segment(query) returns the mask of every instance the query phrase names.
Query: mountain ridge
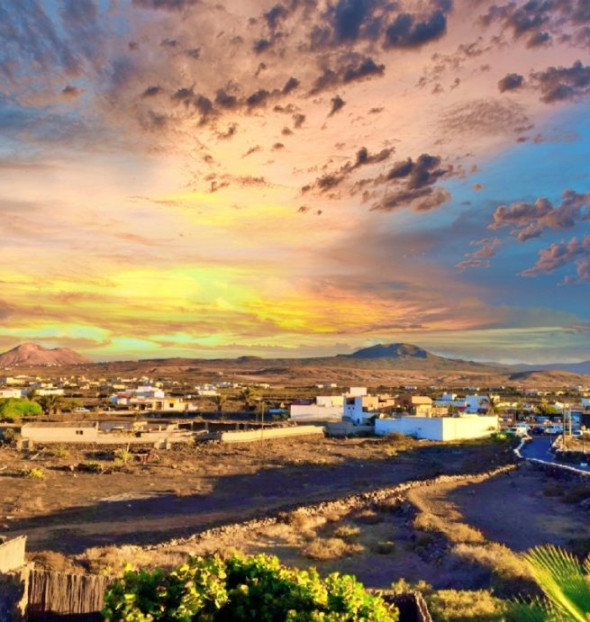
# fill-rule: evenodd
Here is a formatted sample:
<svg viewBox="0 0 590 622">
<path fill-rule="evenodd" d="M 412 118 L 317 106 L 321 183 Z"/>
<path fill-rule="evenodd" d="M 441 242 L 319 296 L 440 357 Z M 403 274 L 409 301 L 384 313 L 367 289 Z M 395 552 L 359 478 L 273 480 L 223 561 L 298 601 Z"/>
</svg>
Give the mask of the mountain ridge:
<svg viewBox="0 0 590 622">
<path fill-rule="evenodd" d="M 20 344 L 9 350 L 0 354 L 0 366 L 5 367 L 36 366 L 57 366 L 87 364 L 91 363 L 90 359 L 68 348 L 46 348 L 38 344 L 30 343 Z"/>
</svg>

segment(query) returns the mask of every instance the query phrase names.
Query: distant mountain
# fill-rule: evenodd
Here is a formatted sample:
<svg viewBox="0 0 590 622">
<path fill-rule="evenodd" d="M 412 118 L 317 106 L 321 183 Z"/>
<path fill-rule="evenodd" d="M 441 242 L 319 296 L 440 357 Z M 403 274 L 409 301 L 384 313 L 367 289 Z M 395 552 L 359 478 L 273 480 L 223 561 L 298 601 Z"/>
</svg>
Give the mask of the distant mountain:
<svg viewBox="0 0 590 622">
<path fill-rule="evenodd" d="M 553 363 L 538 365 L 532 365 L 530 364 L 513 366 L 521 371 L 563 371 L 572 372 L 578 374 L 590 374 L 590 360 L 576 363 Z"/>
<path fill-rule="evenodd" d="M 4 353 L 0 354 L 0 367 L 29 366 L 57 366 L 82 364 L 91 362 L 90 360 L 70 349 L 64 348 L 59 348 L 49 349 L 34 343 L 24 343 Z"/>
<path fill-rule="evenodd" d="M 412 358 L 427 359 L 436 356 L 419 347 L 411 344 L 399 343 L 395 343 L 387 345 L 380 344 L 355 351 L 349 357 L 355 359 L 395 358 Z"/>
</svg>

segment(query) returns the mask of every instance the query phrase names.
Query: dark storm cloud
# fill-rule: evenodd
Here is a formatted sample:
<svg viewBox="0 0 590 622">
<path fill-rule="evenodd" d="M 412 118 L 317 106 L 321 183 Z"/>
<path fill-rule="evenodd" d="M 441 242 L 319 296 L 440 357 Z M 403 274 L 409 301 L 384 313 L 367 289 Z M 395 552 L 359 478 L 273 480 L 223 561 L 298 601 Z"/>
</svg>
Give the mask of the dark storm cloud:
<svg viewBox="0 0 590 622">
<path fill-rule="evenodd" d="M 275 30 L 281 21 L 282 21 L 287 17 L 289 12 L 286 7 L 280 4 L 277 4 L 264 14 L 264 17 L 271 31 Z"/>
<path fill-rule="evenodd" d="M 525 78 L 521 75 L 513 73 L 508 74 L 498 82 L 498 88 L 501 93 L 518 89 L 522 86 Z"/>
<path fill-rule="evenodd" d="M 353 41 L 359 38 L 361 28 L 371 14 L 375 3 L 371 0 L 339 0 L 336 4 L 333 10 L 333 25 L 335 35 L 338 41 Z"/>
<path fill-rule="evenodd" d="M 282 93 L 286 95 L 290 93 L 298 87 L 300 83 L 299 80 L 294 77 L 290 77 L 285 84 L 282 90 Z"/>
<path fill-rule="evenodd" d="M 338 95 L 337 95 L 331 99 L 332 106 L 328 116 L 332 116 L 342 109 L 345 106 L 346 102 Z"/>
<path fill-rule="evenodd" d="M 538 258 L 534 266 L 520 273 L 521 276 L 532 277 L 553 272 L 557 269 L 572 263 L 576 266 L 578 278 L 567 277 L 565 282 L 570 283 L 578 281 L 585 281 L 590 280 L 590 235 L 587 235 L 579 240 L 575 237 L 568 242 L 563 242 L 552 244 L 548 247 L 539 251 Z"/>
<path fill-rule="evenodd" d="M 503 27 L 511 29 L 515 38 L 517 38 L 542 28 L 550 22 L 553 5 L 553 0 L 530 0 L 518 8 L 514 2 L 503 5 L 492 5 L 486 14 L 479 19 L 483 25 L 488 26 L 495 22 L 500 22 Z"/>
<path fill-rule="evenodd" d="M 195 5 L 200 4 L 201 0 L 132 0 L 134 6 L 145 9 L 172 11 L 181 11 Z"/>
<path fill-rule="evenodd" d="M 301 128 L 306 119 L 306 115 L 299 113 L 298 113 L 293 116 L 293 120 L 294 128 L 297 129 Z"/>
<path fill-rule="evenodd" d="M 354 161 L 348 162 L 335 171 L 326 174 L 316 179 L 313 185 L 306 186 L 303 191 L 307 192 L 315 188 L 321 193 L 328 191 L 338 186 L 347 179 L 347 177 L 357 169 L 361 167 L 368 166 L 381 163 L 387 160 L 393 152 L 394 148 L 386 148 L 374 153 L 370 153 L 366 147 L 362 147 L 357 152 Z"/>
<path fill-rule="evenodd" d="M 451 196 L 446 189 L 435 186 L 436 182 L 445 177 L 452 175 L 453 171 L 452 167 L 441 166 L 441 158 L 428 154 L 422 154 L 415 161 L 411 158 L 395 163 L 389 171 L 372 181 L 374 185 L 393 185 L 393 190 L 388 190 L 385 196 L 370 208 L 375 211 L 391 211 L 403 208 L 410 207 L 415 211 L 429 211 L 437 208 L 450 200 Z"/>
<path fill-rule="evenodd" d="M 215 103 L 220 107 L 228 109 L 232 109 L 236 107 L 238 103 L 237 97 L 228 93 L 223 89 L 219 89 L 216 93 L 215 99 Z"/>
<path fill-rule="evenodd" d="M 590 93 L 590 66 L 583 65 L 581 61 L 577 60 L 571 67 L 550 67 L 544 71 L 538 72 L 533 72 L 531 75 L 532 80 L 542 93 L 541 100 L 546 103 L 550 103 L 577 98 Z"/>
<path fill-rule="evenodd" d="M 154 85 L 147 87 L 143 92 L 141 97 L 145 98 L 153 97 L 159 94 L 163 91 L 161 87 L 156 85 Z"/>
<path fill-rule="evenodd" d="M 416 189 L 404 189 L 396 192 L 390 193 L 371 207 L 371 211 L 389 212 L 405 208 L 410 208 L 414 211 L 429 211 L 437 208 L 449 201 L 451 197 L 449 193 L 446 189 L 440 188 L 425 187 Z"/>
<path fill-rule="evenodd" d="M 258 39 L 258 40 L 254 42 L 253 47 L 254 53 L 258 54 L 262 53 L 271 47 L 271 41 L 267 39 Z"/>
<path fill-rule="evenodd" d="M 386 180 L 390 181 L 395 180 L 403 180 L 409 190 L 414 190 L 432 185 L 440 178 L 448 174 L 450 169 L 440 168 L 441 158 L 427 154 L 421 154 L 415 162 L 410 158 L 404 161 L 397 162 L 386 175 Z"/>
<path fill-rule="evenodd" d="M 354 54 L 348 54 L 339 59 L 337 68 L 324 67 L 322 74 L 318 76 L 314 82 L 311 90 L 311 94 L 316 94 L 325 90 L 335 88 L 342 84 L 346 84 L 367 79 L 374 77 L 381 77 L 384 73 L 385 69 L 385 65 L 376 63 L 371 57 L 364 57 Z"/>
<path fill-rule="evenodd" d="M 563 192 L 561 204 L 556 207 L 546 198 L 541 197 L 534 202 L 517 202 L 510 205 L 500 205 L 495 211 L 493 215 L 494 222 L 488 227 L 492 229 L 499 229 L 503 227 L 512 227 L 510 233 L 516 237 L 518 241 L 523 242 L 540 236 L 544 229 L 561 230 L 572 228 L 584 220 L 590 220 L 590 194 L 582 194 L 569 190 Z"/>
<path fill-rule="evenodd" d="M 264 89 L 259 89 L 246 98 L 245 102 L 248 108 L 253 108 L 265 106 L 271 94 L 268 90 Z"/>
<path fill-rule="evenodd" d="M 382 64 L 378 64 L 371 58 L 366 58 L 357 66 L 350 66 L 345 69 L 342 76 L 342 81 L 345 83 L 355 81 L 374 76 L 382 76 L 386 67 Z"/>
<path fill-rule="evenodd" d="M 532 48 L 541 46 L 550 43 L 552 39 L 551 35 L 547 32 L 537 32 L 530 37 L 527 42 L 527 47 Z"/>
<path fill-rule="evenodd" d="M 437 10 L 420 22 L 414 15 L 407 13 L 403 13 L 397 16 L 394 22 L 386 29 L 384 45 L 387 48 L 410 48 L 419 47 L 425 44 L 438 39 L 445 34 L 447 25 L 445 13 L 441 10 Z"/>
<path fill-rule="evenodd" d="M 386 148 L 375 154 L 370 154 L 366 147 L 362 147 L 357 153 L 355 163 L 353 168 L 382 162 L 388 159 L 393 152 L 394 152 L 394 148 Z"/>
<path fill-rule="evenodd" d="M 193 101 L 194 97 L 194 91 L 192 87 L 182 87 L 175 92 L 172 96 L 172 100 L 181 102 L 187 105 Z"/>
</svg>

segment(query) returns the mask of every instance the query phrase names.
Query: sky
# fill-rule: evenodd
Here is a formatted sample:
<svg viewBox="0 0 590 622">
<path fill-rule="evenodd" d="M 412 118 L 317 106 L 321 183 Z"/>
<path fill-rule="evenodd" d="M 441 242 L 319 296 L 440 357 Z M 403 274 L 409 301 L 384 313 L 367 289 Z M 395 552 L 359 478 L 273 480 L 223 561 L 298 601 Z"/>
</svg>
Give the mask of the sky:
<svg viewBox="0 0 590 622">
<path fill-rule="evenodd" d="M 30 341 L 51 347 L 69 347 L 96 360 L 183 356 L 208 358 L 253 355 L 272 357 L 330 356 L 379 343 L 411 342 L 436 353 L 479 360 L 540 363 L 590 360 L 590 4 L 585 0 L 201 0 L 0 0 L 0 350 Z"/>
</svg>

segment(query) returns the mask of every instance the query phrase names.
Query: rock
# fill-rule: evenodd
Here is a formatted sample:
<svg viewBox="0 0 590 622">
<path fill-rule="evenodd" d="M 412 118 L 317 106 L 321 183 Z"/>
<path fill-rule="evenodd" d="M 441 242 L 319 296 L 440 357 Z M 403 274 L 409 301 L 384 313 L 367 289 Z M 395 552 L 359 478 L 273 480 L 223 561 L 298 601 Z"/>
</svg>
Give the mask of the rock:
<svg viewBox="0 0 590 622">
<path fill-rule="evenodd" d="M 583 509 L 590 509 L 590 496 L 579 503 L 579 507 Z"/>
</svg>

